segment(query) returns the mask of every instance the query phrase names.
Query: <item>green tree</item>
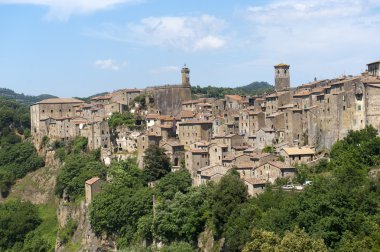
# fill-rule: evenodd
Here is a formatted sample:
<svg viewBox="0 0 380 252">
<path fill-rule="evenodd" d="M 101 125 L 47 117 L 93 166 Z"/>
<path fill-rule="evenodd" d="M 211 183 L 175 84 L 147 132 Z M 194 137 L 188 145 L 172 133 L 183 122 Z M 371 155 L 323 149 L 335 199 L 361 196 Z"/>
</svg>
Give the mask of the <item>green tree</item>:
<svg viewBox="0 0 380 252">
<path fill-rule="evenodd" d="M 138 188 L 121 188 L 111 183 L 104 188 L 104 191 L 97 195 L 90 206 L 90 221 L 92 228 L 97 235 L 105 234 L 114 238 L 118 238 L 119 246 L 124 247 L 128 246 L 132 243 L 138 229 L 139 219 L 145 216 L 153 214 L 152 213 L 153 206 L 152 205 L 153 193 L 151 189 L 146 187 Z"/>
<path fill-rule="evenodd" d="M 171 165 L 169 157 L 165 154 L 165 149 L 161 148 L 157 145 L 151 145 L 146 149 L 144 159 L 143 157 L 144 163 L 144 172 L 146 179 L 148 182 L 155 181 L 159 179 L 167 174 L 171 171 Z"/>
<path fill-rule="evenodd" d="M 79 196 L 84 195 L 84 185 L 85 181 L 93 177 L 98 176 L 104 179 L 106 174 L 105 166 L 99 161 L 94 160 L 92 156 L 87 154 L 71 154 L 65 158 L 65 164 L 61 169 L 58 174 L 55 192 L 58 197 L 63 197 L 64 191 L 68 194 L 70 198 L 74 199 Z"/>
<path fill-rule="evenodd" d="M 205 206 L 206 188 L 202 187 L 192 188 L 187 194 L 177 193 L 172 201 L 162 201 L 157 207 L 156 211 L 157 211 L 154 224 L 155 235 L 164 241 L 165 243 L 177 241 L 185 241 L 195 245 L 198 236 L 204 229 L 205 221 L 204 216 Z"/>
<path fill-rule="evenodd" d="M 252 231 L 257 221 L 261 216 L 261 212 L 258 207 L 254 204 L 255 203 L 251 201 L 242 204 L 233 211 L 230 216 L 226 224 L 225 231 L 226 246 L 229 251 L 241 251 L 246 243 L 250 240 L 251 235 L 251 231 Z"/>
<path fill-rule="evenodd" d="M 156 187 L 157 194 L 162 197 L 166 199 L 173 199 L 175 194 L 178 192 L 184 193 L 188 192 L 192 184 L 192 180 L 190 174 L 187 170 L 183 169 L 179 169 L 181 170 L 175 172 L 171 172 L 161 179 L 160 180 Z"/>
<path fill-rule="evenodd" d="M 214 224 L 216 236 L 220 236 L 223 231 L 225 223 L 227 222 L 232 211 L 242 203 L 246 201 L 248 196 L 247 189 L 245 185 L 241 180 L 239 176 L 233 173 L 230 173 L 221 178 L 219 182 L 211 192 L 209 202 L 210 200 L 210 204 L 213 224 Z"/>
<path fill-rule="evenodd" d="M 287 231 L 280 244 L 278 245 L 277 246 L 276 251 L 281 252 L 327 252 L 328 250 L 322 239 L 314 239 L 309 236 L 304 230 L 297 227 L 291 232 Z"/>
<path fill-rule="evenodd" d="M 245 252 L 275 252 L 275 247 L 279 244 L 280 240 L 278 236 L 275 233 L 267 231 L 257 230 L 253 230 L 252 235 L 251 234 L 252 241 L 247 243 L 243 249 L 242 251 Z"/>
<path fill-rule="evenodd" d="M 12 248 L 16 243 L 22 243 L 29 232 L 34 230 L 42 222 L 38 215 L 37 208 L 32 204 L 27 202 L 13 201 L 8 201 L 8 202 L 0 204 L 0 250 L 4 250 Z"/>
</svg>

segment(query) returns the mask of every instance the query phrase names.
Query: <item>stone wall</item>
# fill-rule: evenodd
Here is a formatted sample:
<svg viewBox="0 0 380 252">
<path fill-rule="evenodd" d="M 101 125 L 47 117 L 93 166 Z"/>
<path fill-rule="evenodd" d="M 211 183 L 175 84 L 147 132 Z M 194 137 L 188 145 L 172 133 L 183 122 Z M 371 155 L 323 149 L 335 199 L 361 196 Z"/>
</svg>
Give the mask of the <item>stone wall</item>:
<svg viewBox="0 0 380 252">
<path fill-rule="evenodd" d="M 175 85 L 169 85 L 167 86 L 151 87 L 146 90 L 149 95 L 151 99 L 151 103 L 150 105 L 157 109 L 164 115 L 171 115 L 176 116 L 180 113 L 182 106 L 182 102 L 186 101 L 191 100 L 191 87 L 187 86 Z"/>
</svg>

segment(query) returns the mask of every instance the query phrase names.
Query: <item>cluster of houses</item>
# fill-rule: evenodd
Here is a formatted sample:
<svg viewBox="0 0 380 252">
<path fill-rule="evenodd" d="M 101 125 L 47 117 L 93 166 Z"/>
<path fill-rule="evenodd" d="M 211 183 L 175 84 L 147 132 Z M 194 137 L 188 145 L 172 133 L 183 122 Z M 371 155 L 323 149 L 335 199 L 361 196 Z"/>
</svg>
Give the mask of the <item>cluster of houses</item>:
<svg viewBox="0 0 380 252">
<path fill-rule="evenodd" d="M 337 141 L 346 136 L 349 130 L 358 130 L 370 125 L 380 130 L 380 61 L 368 64 L 368 70 L 358 76 L 343 76 L 335 79 L 317 80 L 294 88 L 290 87 L 290 66 L 285 64 L 275 65 L 275 91 L 258 96 L 225 95 L 224 99 L 208 98 L 191 99 L 189 76 L 189 68 L 182 68 L 182 85 L 169 85 L 142 90 L 136 89 L 119 90 L 103 96 L 93 98 L 90 102 L 73 99 L 48 99 L 31 106 L 32 130 L 36 147 L 40 147 L 45 136 L 57 140 L 69 140 L 76 136 L 86 136 L 89 140 L 89 149 L 101 148 L 104 161 L 108 163 L 114 158 L 121 159 L 133 154 L 137 156 L 139 165 L 143 168 L 143 158 L 146 149 L 153 144 L 164 148 L 172 163 L 173 171 L 183 166 L 192 174 L 194 186 L 211 181 L 217 181 L 231 169 L 236 169 L 247 186 L 250 194 L 254 195 L 262 191 L 267 183 L 272 183 L 279 178 L 293 177 L 295 173 L 295 165 L 302 163 L 309 164 L 314 162 Z M 125 127 L 120 127 L 113 131 L 108 127 L 108 120 L 113 113 L 118 112 L 122 113 L 128 110 L 139 115 L 142 130 L 132 130 Z M 144 95 L 147 106 L 143 110 L 135 101 L 135 97 Z"/>
</svg>

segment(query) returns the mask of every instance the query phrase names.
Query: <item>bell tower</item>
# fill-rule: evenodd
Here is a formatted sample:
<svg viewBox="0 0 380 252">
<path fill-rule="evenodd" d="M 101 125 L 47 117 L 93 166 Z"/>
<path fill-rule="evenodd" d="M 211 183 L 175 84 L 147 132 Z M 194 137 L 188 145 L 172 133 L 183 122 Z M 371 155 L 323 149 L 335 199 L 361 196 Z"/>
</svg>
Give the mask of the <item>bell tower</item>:
<svg viewBox="0 0 380 252">
<path fill-rule="evenodd" d="M 289 70 L 290 66 L 282 63 L 274 66 L 275 72 L 275 89 L 276 91 L 280 91 L 289 90 L 290 88 L 290 75 Z"/>
<path fill-rule="evenodd" d="M 182 85 L 185 86 L 190 86 L 190 75 L 189 77 L 190 72 L 189 68 L 185 64 L 181 71 L 182 77 Z"/>
</svg>

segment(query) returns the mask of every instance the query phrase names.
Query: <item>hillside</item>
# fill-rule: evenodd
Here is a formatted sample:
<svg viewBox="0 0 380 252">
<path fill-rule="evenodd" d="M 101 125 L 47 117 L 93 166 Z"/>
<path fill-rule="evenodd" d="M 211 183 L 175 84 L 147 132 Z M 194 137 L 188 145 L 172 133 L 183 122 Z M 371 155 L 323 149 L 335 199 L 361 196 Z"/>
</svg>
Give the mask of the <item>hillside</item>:
<svg viewBox="0 0 380 252">
<path fill-rule="evenodd" d="M 30 105 L 45 99 L 51 98 L 55 98 L 56 96 L 51 95 L 47 94 L 43 94 L 36 96 L 21 94 L 17 93 L 10 89 L 4 88 L 0 88 L 0 97 L 2 97 L 14 100 L 22 104 L 26 105 Z"/>
<path fill-rule="evenodd" d="M 192 93 L 195 98 L 202 97 L 222 98 L 227 94 L 251 95 L 255 95 L 264 93 L 264 92 L 273 90 L 273 86 L 266 82 L 251 82 L 253 83 L 247 85 L 233 88 L 225 87 L 217 87 L 209 86 L 205 87 L 195 86 L 192 87 Z"/>
</svg>

